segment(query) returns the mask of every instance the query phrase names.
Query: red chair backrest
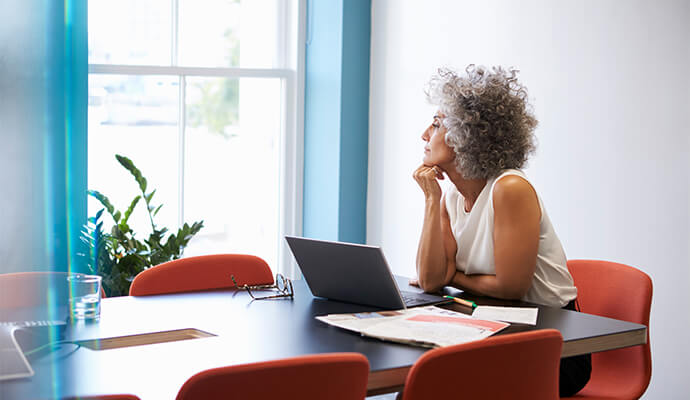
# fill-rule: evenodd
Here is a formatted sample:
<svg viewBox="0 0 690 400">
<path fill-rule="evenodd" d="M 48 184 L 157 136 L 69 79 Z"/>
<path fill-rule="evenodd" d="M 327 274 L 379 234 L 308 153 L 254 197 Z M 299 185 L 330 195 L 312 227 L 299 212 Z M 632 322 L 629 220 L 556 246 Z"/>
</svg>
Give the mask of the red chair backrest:
<svg viewBox="0 0 690 400">
<path fill-rule="evenodd" d="M 651 355 L 649 341 L 649 324 L 653 287 L 650 277 L 636 268 L 623 264 L 598 260 L 569 260 L 567 264 L 578 291 L 578 303 L 582 312 L 647 325 L 647 341 L 645 345 L 592 354 L 592 381 L 601 372 L 606 372 L 608 381 L 606 391 L 611 397 L 628 398 L 639 398 L 645 391 L 651 378 Z M 616 377 L 621 378 L 625 384 L 617 383 Z"/>
<path fill-rule="evenodd" d="M 407 400 L 464 398 L 469 399 L 550 399 L 558 399 L 558 376 L 562 342 L 562 337 L 559 331 L 551 329 L 511 334 L 504 334 L 477 341 L 435 349 L 424 354 L 412 367 L 407 377 L 402 399 Z"/>
<path fill-rule="evenodd" d="M 177 400 L 195 400 L 199 399 L 210 400 L 222 399 L 311 400 L 323 399 L 336 400 L 355 400 L 364 399 L 366 395 L 369 364 L 365 356 L 358 353 L 330 353 L 304 356 L 286 359 L 212 369 L 198 373 L 186 381 L 177 395 Z"/>
<path fill-rule="evenodd" d="M 264 260 L 256 256 L 240 254 L 220 254 L 191 257 L 170 261 L 150 268 L 138 274 L 133 281 L 128 294 L 135 296 L 186 292 L 235 287 L 230 277 L 234 275 L 238 285 L 260 285 L 273 283 L 273 277 L 269 266 Z"/>
</svg>

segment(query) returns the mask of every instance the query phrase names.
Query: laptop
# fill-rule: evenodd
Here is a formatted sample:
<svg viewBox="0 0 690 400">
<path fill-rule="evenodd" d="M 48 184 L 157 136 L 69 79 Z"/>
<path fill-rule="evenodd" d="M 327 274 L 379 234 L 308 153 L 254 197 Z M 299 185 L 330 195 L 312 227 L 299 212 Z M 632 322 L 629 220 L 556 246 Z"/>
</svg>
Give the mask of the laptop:
<svg viewBox="0 0 690 400">
<path fill-rule="evenodd" d="M 385 309 L 399 309 L 448 302 L 443 296 L 407 291 L 400 291 L 380 247 L 341 242 L 319 240 L 300 237 L 286 236 L 286 240 L 313 295 L 334 300 L 378 307 Z"/>
</svg>

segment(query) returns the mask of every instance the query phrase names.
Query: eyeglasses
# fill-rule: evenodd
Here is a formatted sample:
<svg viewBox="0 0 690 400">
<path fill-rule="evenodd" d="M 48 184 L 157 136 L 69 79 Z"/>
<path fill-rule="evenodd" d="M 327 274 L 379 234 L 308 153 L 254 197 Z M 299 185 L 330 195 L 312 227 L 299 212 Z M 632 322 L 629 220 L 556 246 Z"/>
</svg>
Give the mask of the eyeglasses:
<svg viewBox="0 0 690 400">
<path fill-rule="evenodd" d="M 289 297 L 290 299 L 294 298 L 294 292 L 291 280 L 279 273 L 276 274 L 275 283 L 270 285 L 258 285 L 250 286 L 245 284 L 241 286 L 237 284 L 235 277 L 231 273 L 230 277 L 234 285 L 238 289 L 247 290 L 247 291 L 253 300 L 258 300 L 278 298 L 285 298 Z M 279 294 L 256 297 L 252 292 L 252 290 L 276 290 Z"/>
</svg>

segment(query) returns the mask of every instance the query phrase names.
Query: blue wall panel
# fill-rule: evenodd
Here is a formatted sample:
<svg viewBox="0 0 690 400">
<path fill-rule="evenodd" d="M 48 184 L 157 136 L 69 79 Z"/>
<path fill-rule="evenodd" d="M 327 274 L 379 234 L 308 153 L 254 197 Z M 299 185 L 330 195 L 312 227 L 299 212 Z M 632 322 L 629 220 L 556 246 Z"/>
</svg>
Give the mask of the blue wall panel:
<svg viewBox="0 0 690 400">
<path fill-rule="evenodd" d="M 305 92 L 304 187 L 303 234 L 308 237 L 364 243 L 366 239 L 366 200 L 368 144 L 369 52 L 370 46 L 371 0 L 312 0 L 307 3 L 307 31 Z"/>
</svg>

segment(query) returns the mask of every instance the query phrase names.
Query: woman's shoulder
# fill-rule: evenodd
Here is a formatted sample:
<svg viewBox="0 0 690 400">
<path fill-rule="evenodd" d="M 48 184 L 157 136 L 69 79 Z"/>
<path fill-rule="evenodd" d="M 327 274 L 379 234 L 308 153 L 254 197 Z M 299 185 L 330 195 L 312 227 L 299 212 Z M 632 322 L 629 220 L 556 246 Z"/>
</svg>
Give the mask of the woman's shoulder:
<svg viewBox="0 0 690 400">
<path fill-rule="evenodd" d="M 530 203 L 536 201 L 538 205 L 538 199 L 536 191 L 532 185 L 527 179 L 524 173 L 518 170 L 508 170 L 499 175 L 493 183 L 492 194 L 494 205 L 500 204 L 512 205 Z"/>
<path fill-rule="evenodd" d="M 533 190 L 531 183 L 525 177 L 514 174 L 509 175 L 505 175 L 496 180 L 493 185 L 493 191 L 495 195 L 497 191 L 498 192 L 507 192 L 509 193 L 518 191 Z"/>
<path fill-rule="evenodd" d="M 528 182 L 529 182 L 529 180 L 526 175 L 522 170 L 518 169 L 504 169 L 497 175 L 493 178 L 493 182 L 494 184 L 498 182 L 507 178 L 514 177 L 519 177 Z"/>
</svg>

